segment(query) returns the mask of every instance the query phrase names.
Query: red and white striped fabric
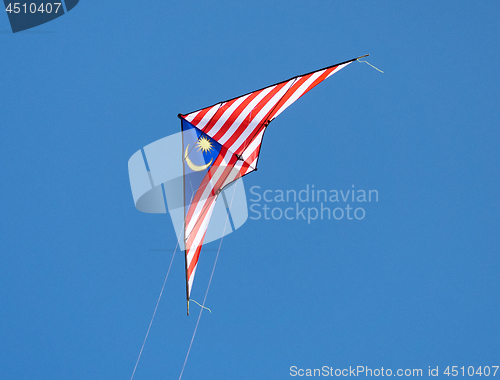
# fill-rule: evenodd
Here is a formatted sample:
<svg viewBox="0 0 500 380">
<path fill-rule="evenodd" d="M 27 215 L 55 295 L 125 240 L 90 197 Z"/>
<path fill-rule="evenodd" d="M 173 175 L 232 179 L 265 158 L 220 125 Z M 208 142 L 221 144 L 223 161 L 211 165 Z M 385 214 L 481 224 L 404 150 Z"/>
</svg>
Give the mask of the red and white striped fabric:
<svg viewBox="0 0 500 380">
<path fill-rule="evenodd" d="M 299 76 L 290 79 L 224 102 L 184 115 L 179 115 L 222 145 L 223 149 L 209 171 L 197 192 L 187 212 L 185 225 L 187 298 L 189 298 L 201 248 L 218 192 L 225 186 L 242 176 L 256 170 L 263 135 L 269 123 L 300 97 L 324 80 L 340 70 L 355 60 L 349 61 Z"/>
</svg>

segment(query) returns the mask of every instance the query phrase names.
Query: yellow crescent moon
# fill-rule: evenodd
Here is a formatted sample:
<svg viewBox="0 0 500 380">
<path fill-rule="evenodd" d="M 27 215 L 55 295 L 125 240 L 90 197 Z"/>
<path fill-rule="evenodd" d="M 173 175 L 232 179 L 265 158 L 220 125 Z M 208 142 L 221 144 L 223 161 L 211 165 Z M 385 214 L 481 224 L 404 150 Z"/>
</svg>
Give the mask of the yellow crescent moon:
<svg viewBox="0 0 500 380">
<path fill-rule="evenodd" d="M 195 165 L 190 159 L 188 155 L 189 145 L 189 143 L 185 151 L 185 160 L 190 169 L 191 169 L 194 171 L 202 171 L 207 169 L 212 164 L 213 158 L 212 158 L 210 162 L 204 165 L 198 166 L 200 165 Z"/>
</svg>

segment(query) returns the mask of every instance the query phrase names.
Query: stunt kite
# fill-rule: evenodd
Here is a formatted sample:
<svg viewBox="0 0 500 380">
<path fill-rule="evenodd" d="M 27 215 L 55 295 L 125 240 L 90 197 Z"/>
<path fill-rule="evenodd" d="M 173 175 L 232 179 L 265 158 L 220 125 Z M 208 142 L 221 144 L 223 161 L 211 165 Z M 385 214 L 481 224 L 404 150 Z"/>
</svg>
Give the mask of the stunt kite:
<svg viewBox="0 0 500 380">
<path fill-rule="evenodd" d="M 242 177 L 256 170 L 263 136 L 271 121 L 299 98 L 321 82 L 348 65 L 364 56 L 360 57 L 292 78 L 229 100 L 186 114 L 177 115 L 181 119 L 184 171 L 184 232 L 185 254 L 186 292 L 188 304 L 187 314 L 189 315 L 189 301 L 200 253 L 216 200 L 222 189 Z"/>
</svg>

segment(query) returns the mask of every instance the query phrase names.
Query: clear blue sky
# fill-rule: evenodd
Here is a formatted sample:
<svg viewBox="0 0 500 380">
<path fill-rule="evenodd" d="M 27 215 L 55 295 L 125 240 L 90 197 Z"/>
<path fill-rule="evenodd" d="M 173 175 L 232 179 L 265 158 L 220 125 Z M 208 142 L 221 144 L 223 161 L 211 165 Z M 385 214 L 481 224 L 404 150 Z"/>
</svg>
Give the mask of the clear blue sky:
<svg viewBox="0 0 500 380">
<path fill-rule="evenodd" d="M 369 61 L 386 72 L 381 74 L 365 64 L 353 63 L 299 100 L 274 121 L 265 135 L 258 171 L 244 178 L 246 188 L 300 190 L 312 184 L 317 189 L 377 189 L 380 201 L 365 204 L 366 218 L 359 221 L 250 220 L 224 240 L 206 304 L 213 312 L 203 314 L 183 379 L 288 379 L 290 366 L 305 368 L 363 366 L 395 369 L 458 366 L 500 365 L 499 152 L 500 2 L 412 1 L 283 1 L 95 2 L 82 0 L 69 14 L 26 32 L 11 34 L 6 13 L 0 14 L 0 126 L 2 130 L 0 176 L 0 379 L 129 379 L 143 340 L 176 243 L 171 220 L 165 215 L 142 214 L 134 208 L 127 171 L 127 159 L 142 146 L 181 130 L 177 116 L 305 72 L 370 53 Z M 141 360 L 134 379 L 178 379 L 199 309 L 192 305 L 195 316 L 185 317 L 184 261 L 178 252 Z M 192 296 L 202 301 L 219 243 L 210 243 L 202 253 Z"/>
</svg>

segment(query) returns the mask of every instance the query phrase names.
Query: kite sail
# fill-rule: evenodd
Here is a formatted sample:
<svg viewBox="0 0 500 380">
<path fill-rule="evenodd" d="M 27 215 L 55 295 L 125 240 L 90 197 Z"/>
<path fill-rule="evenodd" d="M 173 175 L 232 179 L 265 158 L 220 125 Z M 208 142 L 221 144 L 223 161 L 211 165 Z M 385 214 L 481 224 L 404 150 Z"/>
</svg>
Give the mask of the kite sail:
<svg viewBox="0 0 500 380">
<path fill-rule="evenodd" d="M 299 98 L 321 82 L 364 55 L 360 57 L 292 78 L 229 100 L 186 114 L 179 114 L 183 135 L 184 187 L 184 211 L 185 215 L 184 230 L 185 254 L 186 289 L 189 316 L 189 301 L 200 253 L 216 200 L 222 189 L 244 175 L 256 170 L 264 133 L 270 122 Z"/>
</svg>

